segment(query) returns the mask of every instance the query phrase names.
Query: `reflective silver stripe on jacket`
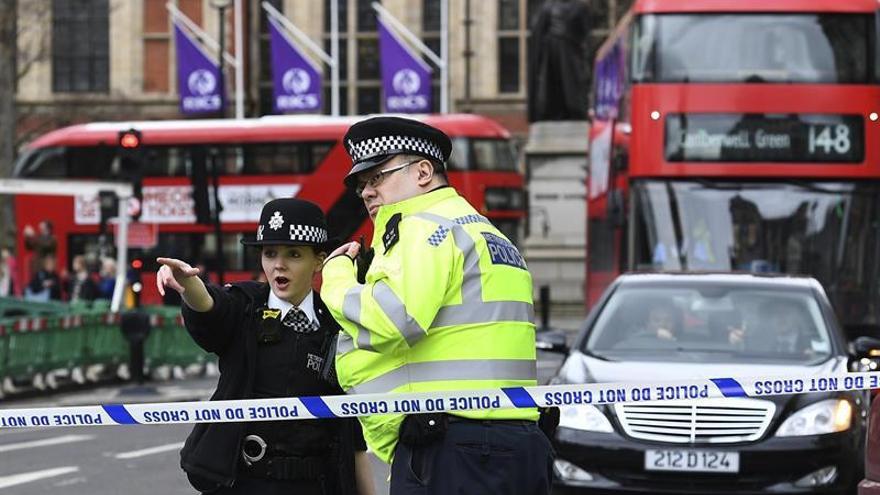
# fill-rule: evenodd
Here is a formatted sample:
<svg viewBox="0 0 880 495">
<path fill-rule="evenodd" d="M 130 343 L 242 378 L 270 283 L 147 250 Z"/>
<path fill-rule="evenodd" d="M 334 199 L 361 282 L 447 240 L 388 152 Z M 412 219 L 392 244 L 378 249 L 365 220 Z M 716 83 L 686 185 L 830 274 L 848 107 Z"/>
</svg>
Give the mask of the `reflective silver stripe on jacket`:
<svg viewBox="0 0 880 495">
<path fill-rule="evenodd" d="M 411 316 L 408 313 L 403 303 L 386 283 L 380 280 L 373 286 L 373 296 L 379 306 L 395 327 L 402 335 L 410 346 L 412 346 L 427 334 L 426 330 Z"/>
<path fill-rule="evenodd" d="M 533 381 L 537 380 L 536 361 L 531 359 L 473 359 L 471 360 L 453 360 L 410 363 L 360 384 L 347 391 L 351 394 L 386 393 L 406 384 L 421 382 L 456 380 L 478 380 Z"/>
<path fill-rule="evenodd" d="M 479 260 L 474 240 L 461 226 L 470 223 L 482 223 L 492 225 L 486 218 L 479 215 L 469 215 L 452 220 L 432 213 L 419 213 L 414 216 L 439 224 L 438 231 L 451 232 L 455 243 L 464 256 L 464 270 L 461 290 L 462 296 L 462 304 L 445 306 L 440 308 L 430 328 L 467 324 L 492 323 L 505 321 L 534 322 L 534 306 L 530 303 L 519 301 L 484 301 Z M 430 237 L 435 238 L 437 232 Z"/>
<path fill-rule="evenodd" d="M 362 350 L 375 351 L 370 341 L 370 331 L 361 325 L 361 292 L 365 286 L 357 285 L 348 291 L 344 298 L 342 311 L 345 318 L 357 326 L 357 347 Z"/>
<path fill-rule="evenodd" d="M 338 334 L 337 343 L 337 347 L 336 352 L 337 356 L 341 356 L 347 354 L 355 349 L 354 342 L 351 336 L 343 331 Z"/>
<path fill-rule="evenodd" d="M 407 312 L 403 303 L 384 281 L 378 281 L 373 287 L 373 297 L 375 301 L 407 343 L 412 346 L 427 334 L 426 330 Z M 357 342 L 357 348 L 364 350 L 376 351 L 371 342 L 370 333 L 361 323 L 361 294 L 365 286 L 359 285 L 352 288 L 346 293 L 343 303 L 343 314 L 345 318 L 354 323 L 358 327 Z"/>
</svg>

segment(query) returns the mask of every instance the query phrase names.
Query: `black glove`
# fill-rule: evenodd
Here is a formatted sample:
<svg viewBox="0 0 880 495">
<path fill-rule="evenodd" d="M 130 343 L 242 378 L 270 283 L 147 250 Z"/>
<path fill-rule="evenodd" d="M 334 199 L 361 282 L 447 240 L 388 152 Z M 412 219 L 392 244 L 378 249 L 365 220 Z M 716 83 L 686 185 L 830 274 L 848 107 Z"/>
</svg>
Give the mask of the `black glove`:
<svg viewBox="0 0 880 495">
<path fill-rule="evenodd" d="M 364 237 L 361 235 L 360 242 L 360 248 L 356 257 L 355 262 L 357 266 L 357 274 L 356 278 L 359 284 L 365 284 L 365 278 L 374 256 L 374 248 L 365 248 Z"/>
<path fill-rule="evenodd" d="M 539 427 L 551 441 L 553 440 L 560 421 L 560 409 L 557 407 L 538 408 L 540 414 L 538 423 Z"/>
</svg>

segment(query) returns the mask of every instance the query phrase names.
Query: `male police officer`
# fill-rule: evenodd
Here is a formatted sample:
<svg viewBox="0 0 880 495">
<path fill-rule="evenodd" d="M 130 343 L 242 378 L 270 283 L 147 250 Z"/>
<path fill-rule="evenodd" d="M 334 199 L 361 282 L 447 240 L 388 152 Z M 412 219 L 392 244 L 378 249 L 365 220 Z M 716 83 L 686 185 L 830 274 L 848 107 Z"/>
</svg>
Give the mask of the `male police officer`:
<svg viewBox="0 0 880 495">
<path fill-rule="evenodd" d="M 531 277 L 520 254 L 507 238 L 448 185 L 444 166 L 451 152 L 451 141 L 442 131 L 417 121 L 393 117 L 376 117 L 354 124 L 343 139 L 354 166 L 344 181 L 360 195 L 374 223 L 372 262 L 358 283 L 359 243 L 348 243 L 333 252 L 323 268 L 322 298 L 343 329 L 338 342 L 337 365 L 340 384 L 349 394 L 423 392 L 537 385 Z M 365 436 L 374 453 L 388 463 L 392 458 L 391 495 L 412 493 L 541 494 L 549 492 L 552 464 L 552 447 L 537 425 L 538 411 L 533 408 L 493 410 L 491 400 L 480 404 L 480 410 L 402 416 L 407 408 L 362 418 Z M 462 402 L 444 404 L 445 408 L 468 406 Z"/>
</svg>

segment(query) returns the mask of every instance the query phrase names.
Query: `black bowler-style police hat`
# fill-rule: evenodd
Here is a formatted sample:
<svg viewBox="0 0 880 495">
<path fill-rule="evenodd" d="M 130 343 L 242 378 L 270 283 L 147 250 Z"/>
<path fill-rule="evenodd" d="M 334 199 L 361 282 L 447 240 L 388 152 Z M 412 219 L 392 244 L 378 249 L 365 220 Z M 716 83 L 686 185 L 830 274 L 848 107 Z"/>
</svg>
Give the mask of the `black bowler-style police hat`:
<svg viewBox="0 0 880 495">
<path fill-rule="evenodd" d="M 350 127 L 344 138 L 345 147 L 352 160 L 352 169 L 343 181 L 350 187 L 354 185 L 354 178 L 358 173 L 385 163 L 396 155 L 404 154 L 421 156 L 435 161 L 444 167 L 451 153 L 452 145 L 450 138 L 442 131 L 419 121 L 397 117 L 382 117 L 370 118 L 356 123 Z"/>
<path fill-rule="evenodd" d="M 315 203 L 295 198 L 282 198 L 269 201 L 263 206 L 255 237 L 241 240 L 242 244 L 249 246 L 278 245 L 304 245 L 315 246 L 322 249 L 327 249 L 333 241 L 329 237 L 326 221 L 322 210 Z"/>
</svg>

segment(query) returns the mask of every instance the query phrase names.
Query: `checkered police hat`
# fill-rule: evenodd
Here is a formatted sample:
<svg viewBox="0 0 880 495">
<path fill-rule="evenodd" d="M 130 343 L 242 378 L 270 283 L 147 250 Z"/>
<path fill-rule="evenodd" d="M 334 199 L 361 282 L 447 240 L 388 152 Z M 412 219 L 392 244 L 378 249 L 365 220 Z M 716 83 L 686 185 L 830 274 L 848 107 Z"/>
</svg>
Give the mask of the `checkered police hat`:
<svg viewBox="0 0 880 495">
<path fill-rule="evenodd" d="M 398 154 L 416 155 L 430 159 L 444 166 L 451 153 L 452 146 L 450 138 L 440 130 L 419 121 L 397 117 L 374 117 L 354 124 L 349 129 L 344 138 L 345 147 L 352 160 L 352 169 L 344 180 L 347 186 L 352 186 L 356 175 L 363 171 L 381 165 Z"/>
<path fill-rule="evenodd" d="M 329 236 L 327 226 L 323 212 L 315 203 L 295 198 L 282 198 L 270 201 L 263 206 L 255 237 L 241 240 L 242 244 L 249 246 L 278 245 L 309 245 L 327 249 L 332 241 Z"/>
</svg>

